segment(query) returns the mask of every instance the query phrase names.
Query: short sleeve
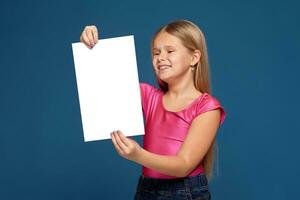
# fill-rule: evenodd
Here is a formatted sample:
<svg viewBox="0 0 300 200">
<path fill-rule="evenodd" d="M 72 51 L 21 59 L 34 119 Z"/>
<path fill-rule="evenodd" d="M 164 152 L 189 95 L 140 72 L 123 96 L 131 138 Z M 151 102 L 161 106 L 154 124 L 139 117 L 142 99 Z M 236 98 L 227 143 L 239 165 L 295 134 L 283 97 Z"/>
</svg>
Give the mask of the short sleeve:
<svg viewBox="0 0 300 200">
<path fill-rule="evenodd" d="M 142 104 L 143 112 L 146 113 L 147 113 L 149 107 L 149 103 L 153 94 L 156 90 L 156 88 L 146 83 L 140 83 L 139 86 L 140 84 L 140 88 Z"/>
<path fill-rule="evenodd" d="M 197 102 L 196 106 L 195 107 L 195 117 L 206 112 L 218 109 L 220 109 L 221 112 L 220 125 L 224 122 L 226 114 L 224 109 L 219 102 L 219 101 L 210 95 L 206 93 L 206 97 L 205 95 L 201 100 L 202 101 Z"/>
</svg>

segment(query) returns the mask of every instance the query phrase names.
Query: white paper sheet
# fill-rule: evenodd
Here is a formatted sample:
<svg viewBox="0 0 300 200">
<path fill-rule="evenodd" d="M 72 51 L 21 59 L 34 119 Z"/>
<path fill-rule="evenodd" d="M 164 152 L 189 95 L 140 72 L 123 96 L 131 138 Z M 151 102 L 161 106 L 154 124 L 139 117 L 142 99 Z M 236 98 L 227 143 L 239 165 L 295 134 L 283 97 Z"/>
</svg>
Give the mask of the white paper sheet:
<svg viewBox="0 0 300 200">
<path fill-rule="evenodd" d="M 110 133 L 115 130 L 121 130 L 127 136 L 144 135 L 144 127 L 142 110 L 136 58 L 134 40 L 134 36 L 125 36 L 114 38 L 99 40 L 93 49 L 89 49 L 82 43 L 73 43 L 72 45 L 75 68 L 80 107 L 84 136 L 85 141 L 91 141 L 111 138 Z"/>
</svg>

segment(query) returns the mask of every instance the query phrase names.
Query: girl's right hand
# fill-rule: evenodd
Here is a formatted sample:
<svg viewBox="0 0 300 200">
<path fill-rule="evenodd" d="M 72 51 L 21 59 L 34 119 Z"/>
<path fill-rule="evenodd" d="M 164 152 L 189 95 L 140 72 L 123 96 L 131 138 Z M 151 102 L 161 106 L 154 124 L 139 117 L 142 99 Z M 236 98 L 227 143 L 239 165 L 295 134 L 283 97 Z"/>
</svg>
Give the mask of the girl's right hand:
<svg viewBox="0 0 300 200">
<path fill-rule="evenodd" d="M 80 37 L 80 42 L 82 42 L 89 48 L 93 48 L 98 41 L 98 31 L 96 26 L 92 25 L 90 26 L 86 26 L 83 31 Z"/>
</svg>

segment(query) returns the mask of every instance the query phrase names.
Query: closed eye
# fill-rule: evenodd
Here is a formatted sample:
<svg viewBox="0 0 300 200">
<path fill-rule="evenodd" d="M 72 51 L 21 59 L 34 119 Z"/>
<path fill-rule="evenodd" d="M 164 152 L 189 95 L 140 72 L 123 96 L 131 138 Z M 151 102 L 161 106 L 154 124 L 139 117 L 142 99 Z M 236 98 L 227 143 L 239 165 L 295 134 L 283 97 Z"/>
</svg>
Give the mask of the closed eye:
<svg viewBox="0 0 300 200">
<path fill-rule="evenodd" d="M 160 51 L 153 51 L 153 55 L 159 55 L 160 53 Z"/>
</svg>

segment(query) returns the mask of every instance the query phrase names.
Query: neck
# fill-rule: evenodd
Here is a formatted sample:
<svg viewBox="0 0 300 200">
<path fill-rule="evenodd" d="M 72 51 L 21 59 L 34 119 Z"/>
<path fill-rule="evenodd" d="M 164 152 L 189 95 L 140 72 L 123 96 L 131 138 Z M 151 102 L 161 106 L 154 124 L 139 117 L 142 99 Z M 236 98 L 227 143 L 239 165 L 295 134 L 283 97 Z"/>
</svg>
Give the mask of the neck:
<svg viewBox="0 0 300 200">
<path fill-rule="evenodd" d="M 178 98 L 192 96 L 199 94 L 199 92 L 195 87 L 192 79 L 189 79 L 189 80 L 177 82 L 175 83 L 168 83 L 168 91 L 165 93 L 169 96 L 174 98 Z"/>
</svg>

